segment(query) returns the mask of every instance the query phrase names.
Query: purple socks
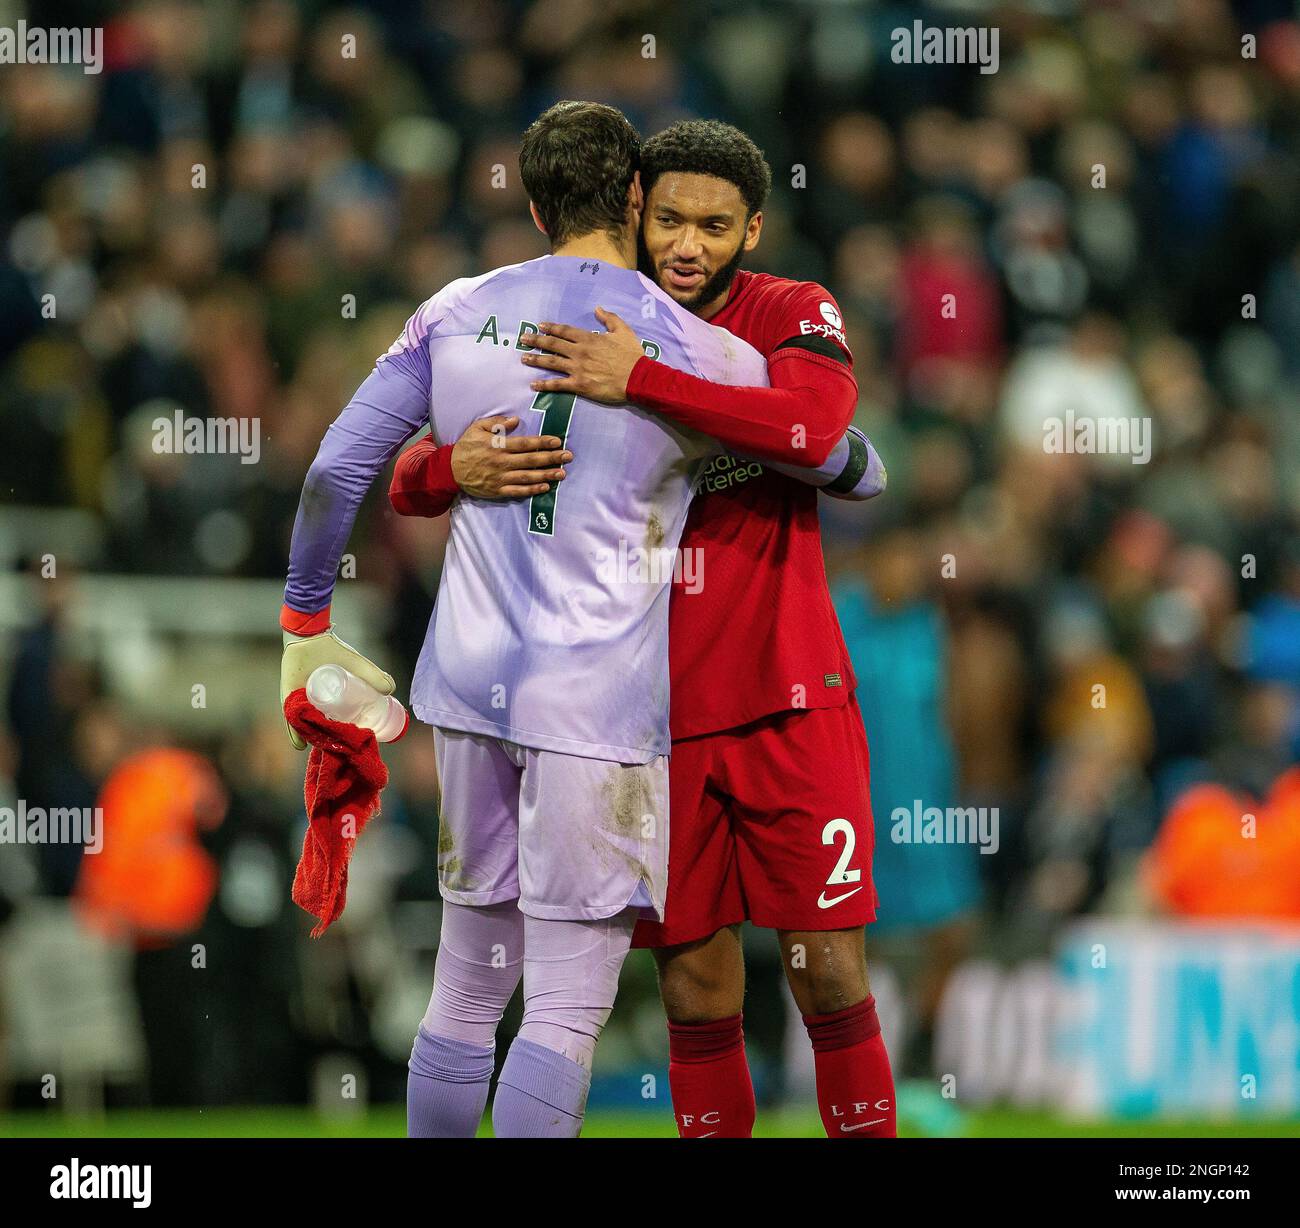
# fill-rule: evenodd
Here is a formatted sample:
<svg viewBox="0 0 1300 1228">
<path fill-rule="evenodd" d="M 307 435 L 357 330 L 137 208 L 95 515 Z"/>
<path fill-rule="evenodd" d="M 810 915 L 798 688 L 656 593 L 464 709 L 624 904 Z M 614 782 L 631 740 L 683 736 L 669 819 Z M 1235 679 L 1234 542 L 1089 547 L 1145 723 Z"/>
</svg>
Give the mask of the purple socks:
<svg viewBox="0 0 1300 1228">
<path fill-rule="evenodd" d="M 407 1115 L 409 1138 L 467 1138 L 475 1136 L 486 1103 L 494 1062 L 496 1028 L 520 978 L 523 966 L 523 918 L 512 901 L 499 905 L 474 908 L 445 902 L 433 994 L 416 1038 L 408 1066 Z"/>
<path fill-rule="evenodd" d="M 525 1004 L 523 1019 L 500 1074 L 492 1119 L 497 1137 L 578 1137 L 589 1088 L 593 1051 L 616 998 L 620 969 L 630 945 L 637 912 L 629 909 L 609 918 L 582 920 L 543 920 L 523 916 L 512 901 L 491 907 L 445 903 L 434 990 L 410 1057 L 408 1085 L 408 1136 L 473 1138 L 481 1119 L 493 1073 L 496 1029 L 522 974 Z"/>
<path fill-rule="evenodd" d="M 420 1027 L 409 1062 L 407 1101 L 408 1138 L 474 1138 L 486 1105 L 495 1051 L 454 1039 L 432 1036 Z M 523 1038 L 514 1039 L 499 1079 L 493 1107 L 493 1124 L 496 1137 L 541 1137 L 576 1138 L 580 1132 L 591 1076 L 582 1066 L 557 1052 Z"/>
<path fill-rule="evenodd" d="M 484 1047 L 460 1040 L 431 1035 L 419 1027 L 408 1066 L 407 1110 L 408 1138 L 471 1138 L 475 1136 L 486 1105 L 494 1063 L 495 1045 Z"/>
<path fill-rule="evenodd" d="M 577 1138 L 581 1128 L 590 1081 L 590 1073 L 577 1063 L 550 1049 L 518 1036 L 511 1045 L 499 1079 L 493 1106 L 493 1126 L 496 1137 L 530 1137 Z"/>
</svg>

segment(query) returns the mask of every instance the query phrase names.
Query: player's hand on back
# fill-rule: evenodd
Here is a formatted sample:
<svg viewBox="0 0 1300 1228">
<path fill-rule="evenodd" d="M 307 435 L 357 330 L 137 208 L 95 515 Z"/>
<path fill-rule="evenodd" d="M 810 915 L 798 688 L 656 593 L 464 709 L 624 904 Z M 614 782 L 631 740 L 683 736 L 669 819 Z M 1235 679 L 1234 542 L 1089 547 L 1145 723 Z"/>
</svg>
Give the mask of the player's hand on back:
<svg viewBox="0 0 1300 1228">
<path fill-rule="evenodd" d="M 453 447 L 451 457 L 452 473 L 464 494 L 487 499 L 528 497 L 548 492 L 551 483 L 562 481 L 566 476 L 562 465 L 573 460 L 573 452 L 564 449 L 562 440 L 554 436 L 517 436 L 509 434 L 521 421 L 515 416 L 496 415 L 472 422 Z"/>
<path fill-rule="evenodd" d="M 597 307 L 595 314 L 607 331 L 593 332 L 558 323 L 545 322 L 540 325 L 541 333 L 521 333 L 520 344 L 533 347 L 535 352 L 520 355 L 523 364 L 560 373 L 560 378 L 545 378 L 532 382 L 530 386 L 534 391 L 573 393 L 587 399 L 616 405 L 626 401 L 628 381 L 638 360 L 646 355 L 633 330 L 616 314 Z"/>
</svg>

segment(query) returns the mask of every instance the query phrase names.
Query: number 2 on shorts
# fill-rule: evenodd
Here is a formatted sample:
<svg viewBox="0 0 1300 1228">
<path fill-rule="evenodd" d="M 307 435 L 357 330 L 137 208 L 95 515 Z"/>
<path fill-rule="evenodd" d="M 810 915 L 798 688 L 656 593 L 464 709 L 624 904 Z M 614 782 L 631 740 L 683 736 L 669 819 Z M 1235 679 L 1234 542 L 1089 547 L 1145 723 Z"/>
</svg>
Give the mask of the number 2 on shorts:
<svg viewBox="0 0 1300 1228">
<path fill-rule="evenodd" d="M 835 843 L 837 834 L 844 833 L 844 847 L 834 869 L 827 880 L 828 887 L 860 882 L 861 878 L 861 869 L 848 869 L 855 850 L 856 838 L 853 826 L 847 818 L 835 818 L 828 822 L 823 829 L 822 838 L 823 845 L 831 845 Z"/>
</svg>

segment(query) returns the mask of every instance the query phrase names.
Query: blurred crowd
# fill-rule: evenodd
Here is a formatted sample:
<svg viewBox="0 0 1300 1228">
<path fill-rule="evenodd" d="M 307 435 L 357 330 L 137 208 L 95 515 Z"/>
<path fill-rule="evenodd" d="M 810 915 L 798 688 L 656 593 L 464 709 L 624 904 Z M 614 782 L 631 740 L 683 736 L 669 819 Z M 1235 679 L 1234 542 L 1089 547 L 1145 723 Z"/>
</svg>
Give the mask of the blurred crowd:
<svg viewBox="0 0 1300 1228">
<path fill-rule="evenodd" d="M 104 69 L 0 66 L 0 493 L 22 509 L 79 509 L 96 529 L 77 564 L 89 573 L 282 578 L 301 482 L 322 433 L 414 306 L 451 279 L 543 254 L 515 168 L 519 132 L 556 97 L 595 98 L 621 107 L 646 134 L 687 115 L 727 118 L 754 136 L 774 169 L 774 192 L 750 267 L 826 284 L 842 306 L 862 397 L 858 417 L 889 467 L 889 491 L 873 504 L 823 507 L 828 569 L 861 682 L 872 756 L 882 914 L 879 936 L 927 934 L 917 1012 L 924 1026 L 941 970 L 970 949 L 1042 950 L 1059 923 L 1079 914 L 1186 907 L 1149 853 L 1164 818 L 1198 782 L 1219 782 L 1245 807 L 1268 795 L 1300 750 L 1300 23 L 1283 0 L 914 5 L 613 0 L 376 0 L 373 4 L 65 0 L 21 6 L 29 24 L 104 27 Z M 175 995 L 190 947 L 140 942 L 138 995 L 163 1009 L 175 1066 L 155 1057 L 155 1099 L 302 1098 L 313 1045 L 373 1045 L 373 935 L 397 932 L 435 892 L 436 792 L 428 739 L 408 739 L 386 798 L 389 888 L 368 943 L 354 930 L 349 955 L 306 951 L 306 924 L 283 900 L 301 832 L 300 763 L 282 737 L 268 676 L 266 720 L 199 749 L 217 773 L 224 820 L 195 826 L 219 874 L 192 923 L 228 954 L 224 1061 L 193 1069 Z M 90 804 L 129 752 L 168 741 L 166 731 L 122 711 L 110 689 L 59 635 L 63 594 L 31 565 L 41 614 L 13 643 L 0 745 L 0 790 L 34 804 Z M 358 576 L 386 594 L 386 660 L 409 678 L 437 582 L 444 530 L 396 520 L 376 490 L 353 534 Z M 891 848 L 890 813 L 914 803 L 998 807 L 1000 852 Z M 1000 69 L 892 62 L 890 30 L 912 22 L 999 27 Z M 157 453 L 151 423 L 175 413 L 257 421 L 261 459 Z M 1046 451 L 1044 431 L 1064 417 L 1150 421 L 1150 457 Z M 0 894 L 68 895 L 77 887 L 77 856 L 46 849 L 24 873 L 0 875 Z M 299 1046 L 265 1058 L 284 1086 L 240 1086 L 242 1036 Z M 1300 878 L 1295 861 L 1253 871 Z M 400 1089 L 400 1055 L 388 1054 L 387 1078 Z M 329 995 L 303 990 L 308 964 Z"/>
</svg>

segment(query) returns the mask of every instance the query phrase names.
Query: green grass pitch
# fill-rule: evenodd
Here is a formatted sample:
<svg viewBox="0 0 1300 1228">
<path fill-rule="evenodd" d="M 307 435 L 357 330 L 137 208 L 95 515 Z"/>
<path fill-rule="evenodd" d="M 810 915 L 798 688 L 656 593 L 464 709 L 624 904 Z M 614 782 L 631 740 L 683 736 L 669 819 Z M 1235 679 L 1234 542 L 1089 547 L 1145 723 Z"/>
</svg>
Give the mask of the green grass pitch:
<svg viewBox="0 0 1300 1228">
<path fill-rule="evenodd" d="M 402 1106 L 381 1106 L 349 1115 L 322 1116 L 304 1108 L 149 1111 L 117 1111 L 97 1117 L 73 1117 L 56 1110 L 0 1114 L 0 1137 L 190 1138 L 213 1137 L 403 1137 L 404 1115 Z M 997 1109 L 950 1116 L 936 1129 L 904 1116 L 899 1133 L 905 1137 L 923 1137 L 938 1134 L 985 1137 L 1300 1137 L 1300 1120 L 1113 1122 L 1079 1124 L 1049 1114 Z M 668 1138 L 676 1136 L 671 1118 L 667 1113 L 598 1111 L 588 1115 L 583 1137 Z M 755 1135 L 759 1137 L 822 1137 L 821 1121 L 812 1109 L 760 1111 Z M 486 1122 L 481 1135 L 491 1134 Z"/>
</svg>

